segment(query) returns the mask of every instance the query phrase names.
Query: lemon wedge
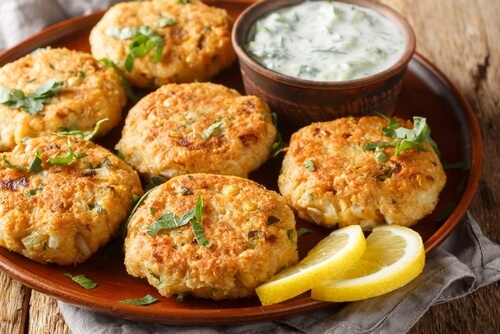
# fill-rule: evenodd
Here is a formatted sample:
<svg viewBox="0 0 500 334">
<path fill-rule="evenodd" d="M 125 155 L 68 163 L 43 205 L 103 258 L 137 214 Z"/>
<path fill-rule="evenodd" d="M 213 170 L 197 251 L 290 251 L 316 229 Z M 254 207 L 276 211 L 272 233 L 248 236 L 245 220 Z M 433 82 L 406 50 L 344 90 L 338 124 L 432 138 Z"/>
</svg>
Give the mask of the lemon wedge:
<svg viewBox="0 0 500 334">
<path fill-rule="evenodd" d="M 314 286 L 328 279 L 334 278 L 341 274 L 349 266 L 360 258 L 365 251 L 366 247 L 366 241 L 362 229 L 357 225 L 351 225 L 334 231 L 319 242 L 314 248 L 310 250 L 306 257 L 297 264 L 282 271 L 265 283 L 256 288 L 256 292 L 263 306 L 264 305 L 271 305 L 294 297 L 310 289 Z"/>
<path fill-rule="evenodd" d="M 367 245 L 365 253 L 354 265 L 343 273 L 340 279 L 329 280 L 312 288 L 311 295 L 313 299 L 325 301 L 338 302 L 354 301 L 377 296 L 394 290 L 408 283 L 420 274 L 423 270 L 425 262 L 425 252 L 422 240 L 418 233 L 407 227 L 387 225 L 374 228 L 366 240 Z"/>
</svg>

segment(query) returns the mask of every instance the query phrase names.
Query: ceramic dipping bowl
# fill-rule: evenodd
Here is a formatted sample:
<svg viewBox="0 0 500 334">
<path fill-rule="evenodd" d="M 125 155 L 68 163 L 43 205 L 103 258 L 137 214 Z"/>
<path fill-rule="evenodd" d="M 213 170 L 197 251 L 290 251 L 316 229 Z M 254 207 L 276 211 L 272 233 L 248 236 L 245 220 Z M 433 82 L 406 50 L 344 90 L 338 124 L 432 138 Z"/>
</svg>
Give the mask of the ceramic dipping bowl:
<svg viewBox="0 0 500 334">
<path fill-rule="evenodd" d="M 389 7 L 377 2 L 366 0 L 346 0 L 336 1 L 368 8 L 377 12 L 392 22 L 399 30 L 404 40 L 404 46 L 400 58 L 387 68 L 377 73 L 360 78 L 341 81 L 314 81 L 284 74 L 268 68 L 258 61 L 247 49 L 249 41 L 255 33 L 255 22 L 271 13 L 286 7 L 296 5 L 304 0 L 263 0 L 250 5 L 236 20 L 232 33 L 232 42 L 238 57 L 244 88 L 247 94 L 258 96 L 268 103 L 270 107 L 277 115 L 280 123 L 286 123 L 295 127 L 305 126 L 313 122 L 326 121 L 347 116 L 364 116 L 378 113 L 390 115 L 394 109 L 401 89 L 407 66 L 415 52 L 416 38 L 412 28 L 404 17 Z"/>
</svg>

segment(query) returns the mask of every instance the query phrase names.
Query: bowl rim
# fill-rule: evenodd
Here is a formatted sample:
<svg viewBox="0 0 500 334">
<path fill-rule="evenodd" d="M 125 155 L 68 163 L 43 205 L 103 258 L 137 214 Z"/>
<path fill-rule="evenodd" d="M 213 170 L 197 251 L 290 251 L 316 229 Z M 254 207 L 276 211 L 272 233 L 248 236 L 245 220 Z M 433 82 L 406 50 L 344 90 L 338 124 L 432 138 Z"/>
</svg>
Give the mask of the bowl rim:
<svg viewBox="0 0 500 334">
<path fill-rule="evenodd" d="M 283 74 L 268 68 L 256 61 L 247 51 L 244 45 L 247 38 L 249 29 L 257 19 L 274 10 L 299 4 L 306 1 L 323 1 L 321 0 L 261 0 L 252 4 L 243 11 L 237 18 L 234 23 L 231 35 L 233 47 L 238 57 L 240 64 L 243 62 L 244 64 L 263 77 L 272 77 L 272 80 L 287 84 L 292 86 L 313 88 L 318 89 L 338 90 L 356 87 L 369 86 L 386 80 L 406 70 L 408 64 L 415 54 L 416 46 L 416 37 L 412 27 L 404 16 L 392 8 L 384 4 L 370 0 L 334 0 L 334 2 L 339 2 L 356 5 L 374 10 L 395 24 L 402 34 L 406 44 L 402 55 L 395 63 L 383 71 L 364 77 L 350 80 L 338 81 L 316 81 L 303 79 Z M 245 32 L 245 27 L 249 27 Z"/>
</svg>

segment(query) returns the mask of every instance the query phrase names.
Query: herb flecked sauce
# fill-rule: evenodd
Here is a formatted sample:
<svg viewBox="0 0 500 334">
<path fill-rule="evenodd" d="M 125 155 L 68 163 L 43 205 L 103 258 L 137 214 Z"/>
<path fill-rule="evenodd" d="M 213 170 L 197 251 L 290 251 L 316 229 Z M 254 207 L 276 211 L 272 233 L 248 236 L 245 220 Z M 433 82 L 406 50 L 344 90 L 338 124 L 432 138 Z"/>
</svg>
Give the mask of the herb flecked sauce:
<svg viewBox="0 0 500 334">
<path fill-rule="evenodd" d="M 251 56 L 267 68 L 286 75 L 314 81 L 342 81 L 362 78 L 383 71 L 398 61 L 402 55 L 405 44 L 403 36 L 395 24 L 374 10 L 354 5 L 331 1 L 305 1 L 305 2 L 276 11 L 256 21 L 253 26 L 246 47 Z"/>
</svg>

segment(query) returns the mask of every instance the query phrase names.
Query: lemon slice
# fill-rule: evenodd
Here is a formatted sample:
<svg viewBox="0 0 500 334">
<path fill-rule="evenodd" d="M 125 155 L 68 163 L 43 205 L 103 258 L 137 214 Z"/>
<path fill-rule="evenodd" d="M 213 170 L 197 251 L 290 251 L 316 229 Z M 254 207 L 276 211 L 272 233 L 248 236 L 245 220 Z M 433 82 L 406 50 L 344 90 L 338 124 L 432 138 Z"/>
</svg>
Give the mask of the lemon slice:
<svg viewBox="0 0 500 334">
<path fill-rule="evenodd" d="M 425 262 L 425 252 L 422 240 L 418 233 L 409 228 L 400 226 L 382 226 L 374 228 L 366 240 L 367 244 L 366 250 L 362 257 L 352 267 L 345 271 L 340 279 L 327 281 L 314 287 L 311 294 L 313 299 L 334 302 L 342 302 L 360 300 L 380 295 L 394 290 L 408 283 L 420 274 L 423 270 Z"/>
<path fill-rule="evenodd" d="M 334 231 L 318 243 L 297 265 L 287 268 L 276 275 L 269 281 L 256 288 L 256 292 L 263 306 L 264 305 L 269 305 L 289 299 L 311 289 L 314 286 L 324 281 L 338 276 L 355 261 L 361 257 L 366 248 L 366 240 L 360 226 L 356 225 L 352 225 Z"/>
</svg>

